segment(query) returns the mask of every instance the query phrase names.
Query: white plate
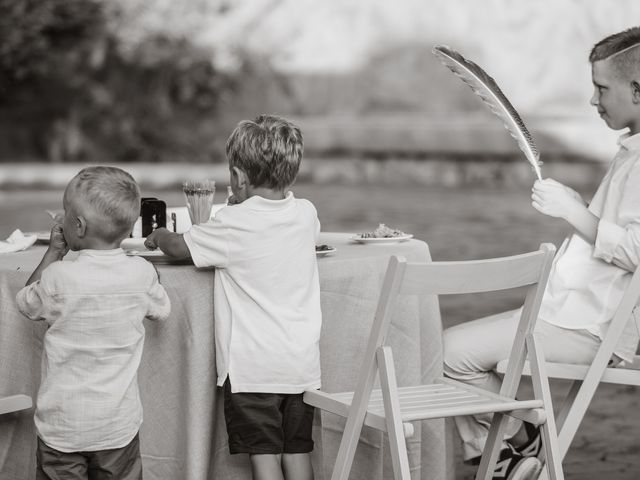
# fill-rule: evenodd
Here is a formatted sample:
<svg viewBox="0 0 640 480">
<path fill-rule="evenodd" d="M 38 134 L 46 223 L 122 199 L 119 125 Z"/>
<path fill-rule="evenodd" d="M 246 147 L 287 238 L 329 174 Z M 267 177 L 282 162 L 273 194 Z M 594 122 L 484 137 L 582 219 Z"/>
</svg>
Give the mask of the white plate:
<svg viewBox="0 0 640 480">
<path fill-rule="evenodd" d="M 122 240 L 120 246 L 125 252 L 130 251 L 134 251 L 143 252 L 147 250 L 144 244 L 146 237 L 140 238 L 126 238 Z"/>
<path fill-rule="evenodd" d="M 324 257 L 329 255 L 335 253 L 337 249 L 335 247 L 331 247 L 331 248 L 324 250 L 316 250 L 316 256 L 319 257 Z"/>
<path fill-rule="evenodd" d="M 41 244 L 49 244 L 50 240 L 50 236 L 51 232 L 49 231 L 38 231 L 36 232 L 25 232 L 24 235 L 27 236 L 32 235 L 36 235 L 36 243 Z"/>
<path fill-rule="evenodd" d="M 144 257 L 159 257 L 166 256 L 161 250 L 157 249 L 158 250 L 124 250 L 127 255 L 139 256 Z"/>
<path fill-rule="evenodd" d="M 364 244 L 380 244 L 397 243 L 407 241 L 412 238 L 413 238 L 413 234 L 405 234 L 392 237 L 380 237 L 376 238 L 372 237 L 368 238 L 364 238 L 359 235 L 355 235 L 349 238 L 353 241 Z"/>
<path fill-rule="evenodd" d="M 153 263 L 164 264 L 192 264 L 191 259 L 176 259 L 165 254 L 160 249 L 152 250 L 148 250 L 144 245 L 145 238 L 126 238 L 121 242 L 120 247 L 124 250 L 126 255 L 133 256 L 139 256 L 144 258 Z"/>
<path fill-rule="evenodd" d="M 193 262 L 191 258 L 181 259 L 177 259 L 164 254 L 161 250 L 157 249 L 158 250 L 125 250 L 125 254 L 129 256 L 138 256 L 144 258 L 148 261 L 155 264 L 185 265 L 193 265 Z"/>
</svg>

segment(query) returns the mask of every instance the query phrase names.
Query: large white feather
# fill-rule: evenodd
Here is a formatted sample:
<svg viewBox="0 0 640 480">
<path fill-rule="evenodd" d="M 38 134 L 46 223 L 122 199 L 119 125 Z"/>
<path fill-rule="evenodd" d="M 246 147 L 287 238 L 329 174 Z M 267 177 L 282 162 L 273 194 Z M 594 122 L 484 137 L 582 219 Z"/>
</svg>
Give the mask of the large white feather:
<svg viewBox="0 0 640 480">
<path fill-rule="evenodd" d="M 517 142 L 519 147 L 524 153 L 538 178 L 541 179 L 539 152 L 535 145 L 532 137 L 518 113 L 498 86 L 494 79 L 487 74 L 483 69 L 476 64 L 464 58 L 461 54 L 446 46 L 438 45 L 432 50 L 438 59 L 466 84 L 470 86 L 474 93 L 479 96 L 490 109 L 495 114 L 501 119 L 506 129 Z"/>
</svg>

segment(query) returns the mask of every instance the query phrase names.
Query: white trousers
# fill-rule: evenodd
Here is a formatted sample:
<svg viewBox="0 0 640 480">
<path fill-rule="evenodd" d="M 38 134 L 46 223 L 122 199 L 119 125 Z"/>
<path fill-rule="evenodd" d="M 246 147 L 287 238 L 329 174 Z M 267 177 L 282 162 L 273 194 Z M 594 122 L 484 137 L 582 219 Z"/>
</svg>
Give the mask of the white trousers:
<svg viewBox="0 0 640 480">
<path fill-rule="evenodd" d="M 509 357 L 511 349 L 516 333 L 520 310 L 518 309 L 467 322 L 447 329 L 443 334 L 444 362 L 444 374 L 450 378 L 494 392 L 499 392 L 502 379 L 495 371 L 498 362 Z M 571 330 L 558 327 L 540 320 L 535 327 L 536 337 L 544 351 L 546 361 L 576 364 L 591 364 L 600 344 L 600 339 L 586 330 Z M 481 455 L 486 441 L 491 420 L 491 414 L 455 417 L 456 426 L 463 443 L 463 458 L 467 460 Z M 509 417 L 505 439 L 511 438 L 521 426 L 521 421 Z"/>
</svg>

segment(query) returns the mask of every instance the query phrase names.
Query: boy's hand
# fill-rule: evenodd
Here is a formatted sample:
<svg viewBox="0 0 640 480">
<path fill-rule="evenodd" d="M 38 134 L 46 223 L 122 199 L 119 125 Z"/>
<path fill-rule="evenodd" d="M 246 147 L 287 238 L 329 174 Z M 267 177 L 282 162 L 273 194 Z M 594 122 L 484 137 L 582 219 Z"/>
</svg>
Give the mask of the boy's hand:
<svg viewBox="0 0 640 480">
<path fill-rule="evenodd" d="M 184 240 L 183 235 L 171 232 L 165 228 L 158 228 L 151 233 L 145 240 L 144 244 L 147 249 L 154 250 L 159 247 L 165 254 L 175 258 L 186 258 L 190 256 L 189 250 Z"/>
<path fill-rule="evenodd" d="M 48 251 L 56 255 L 60 258 L 64 257 L 69 251 L 69 247 L 67 243 L 63 234 L 63 225 L 59 223 L 56 223 L 51 230 L 49 246 Z"/>
<path fill-rule="evenodd" d="M 42 259 L 27 281 L 26 285 L 29 285 L 41 279 L 42 272 L 52 263 L 62 260 L 69 250 L 69 247 L 64 237 L 62 224 L 57 223 L 52 228 L 50 238 L 49 246 Z"/>
<path fill-rule="evenodd" d="M 552 179 L 548 178 L 543 180 L 537 180 L 534 184 L 532 191 L 532 206 L 537 210 L 546 215 L 567 219 L 578 208 L 585 208 L 586 204 L 580 195 L 574 190 Z"/>
<path fill-rule="evenodd" d="M 145 247 L 150 250 L 154 250 L 158 248 L 158 240 L 163 234 L 163 230 L 168 233 L 170 232 L 165 228 L 157 228 L 150 233 L 147 237 L 144 243 Z"/>
</svg>

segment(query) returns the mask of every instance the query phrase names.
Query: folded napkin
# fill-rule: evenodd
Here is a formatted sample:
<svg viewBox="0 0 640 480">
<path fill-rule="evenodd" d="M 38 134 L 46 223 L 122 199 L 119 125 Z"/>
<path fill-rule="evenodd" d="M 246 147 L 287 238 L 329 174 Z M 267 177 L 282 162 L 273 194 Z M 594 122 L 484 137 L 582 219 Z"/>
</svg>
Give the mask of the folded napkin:
<svg viewBox="0 0 640 480">
<path fill-rule="evenodd" d="M 9 253 L 24 250 L 31 246 L 35 243 L 37 239 L 37 235 L 24 235 L 18 228 L 4 241 L 0 241 L 0 254 L 5 253 Z"/>
</svg>

